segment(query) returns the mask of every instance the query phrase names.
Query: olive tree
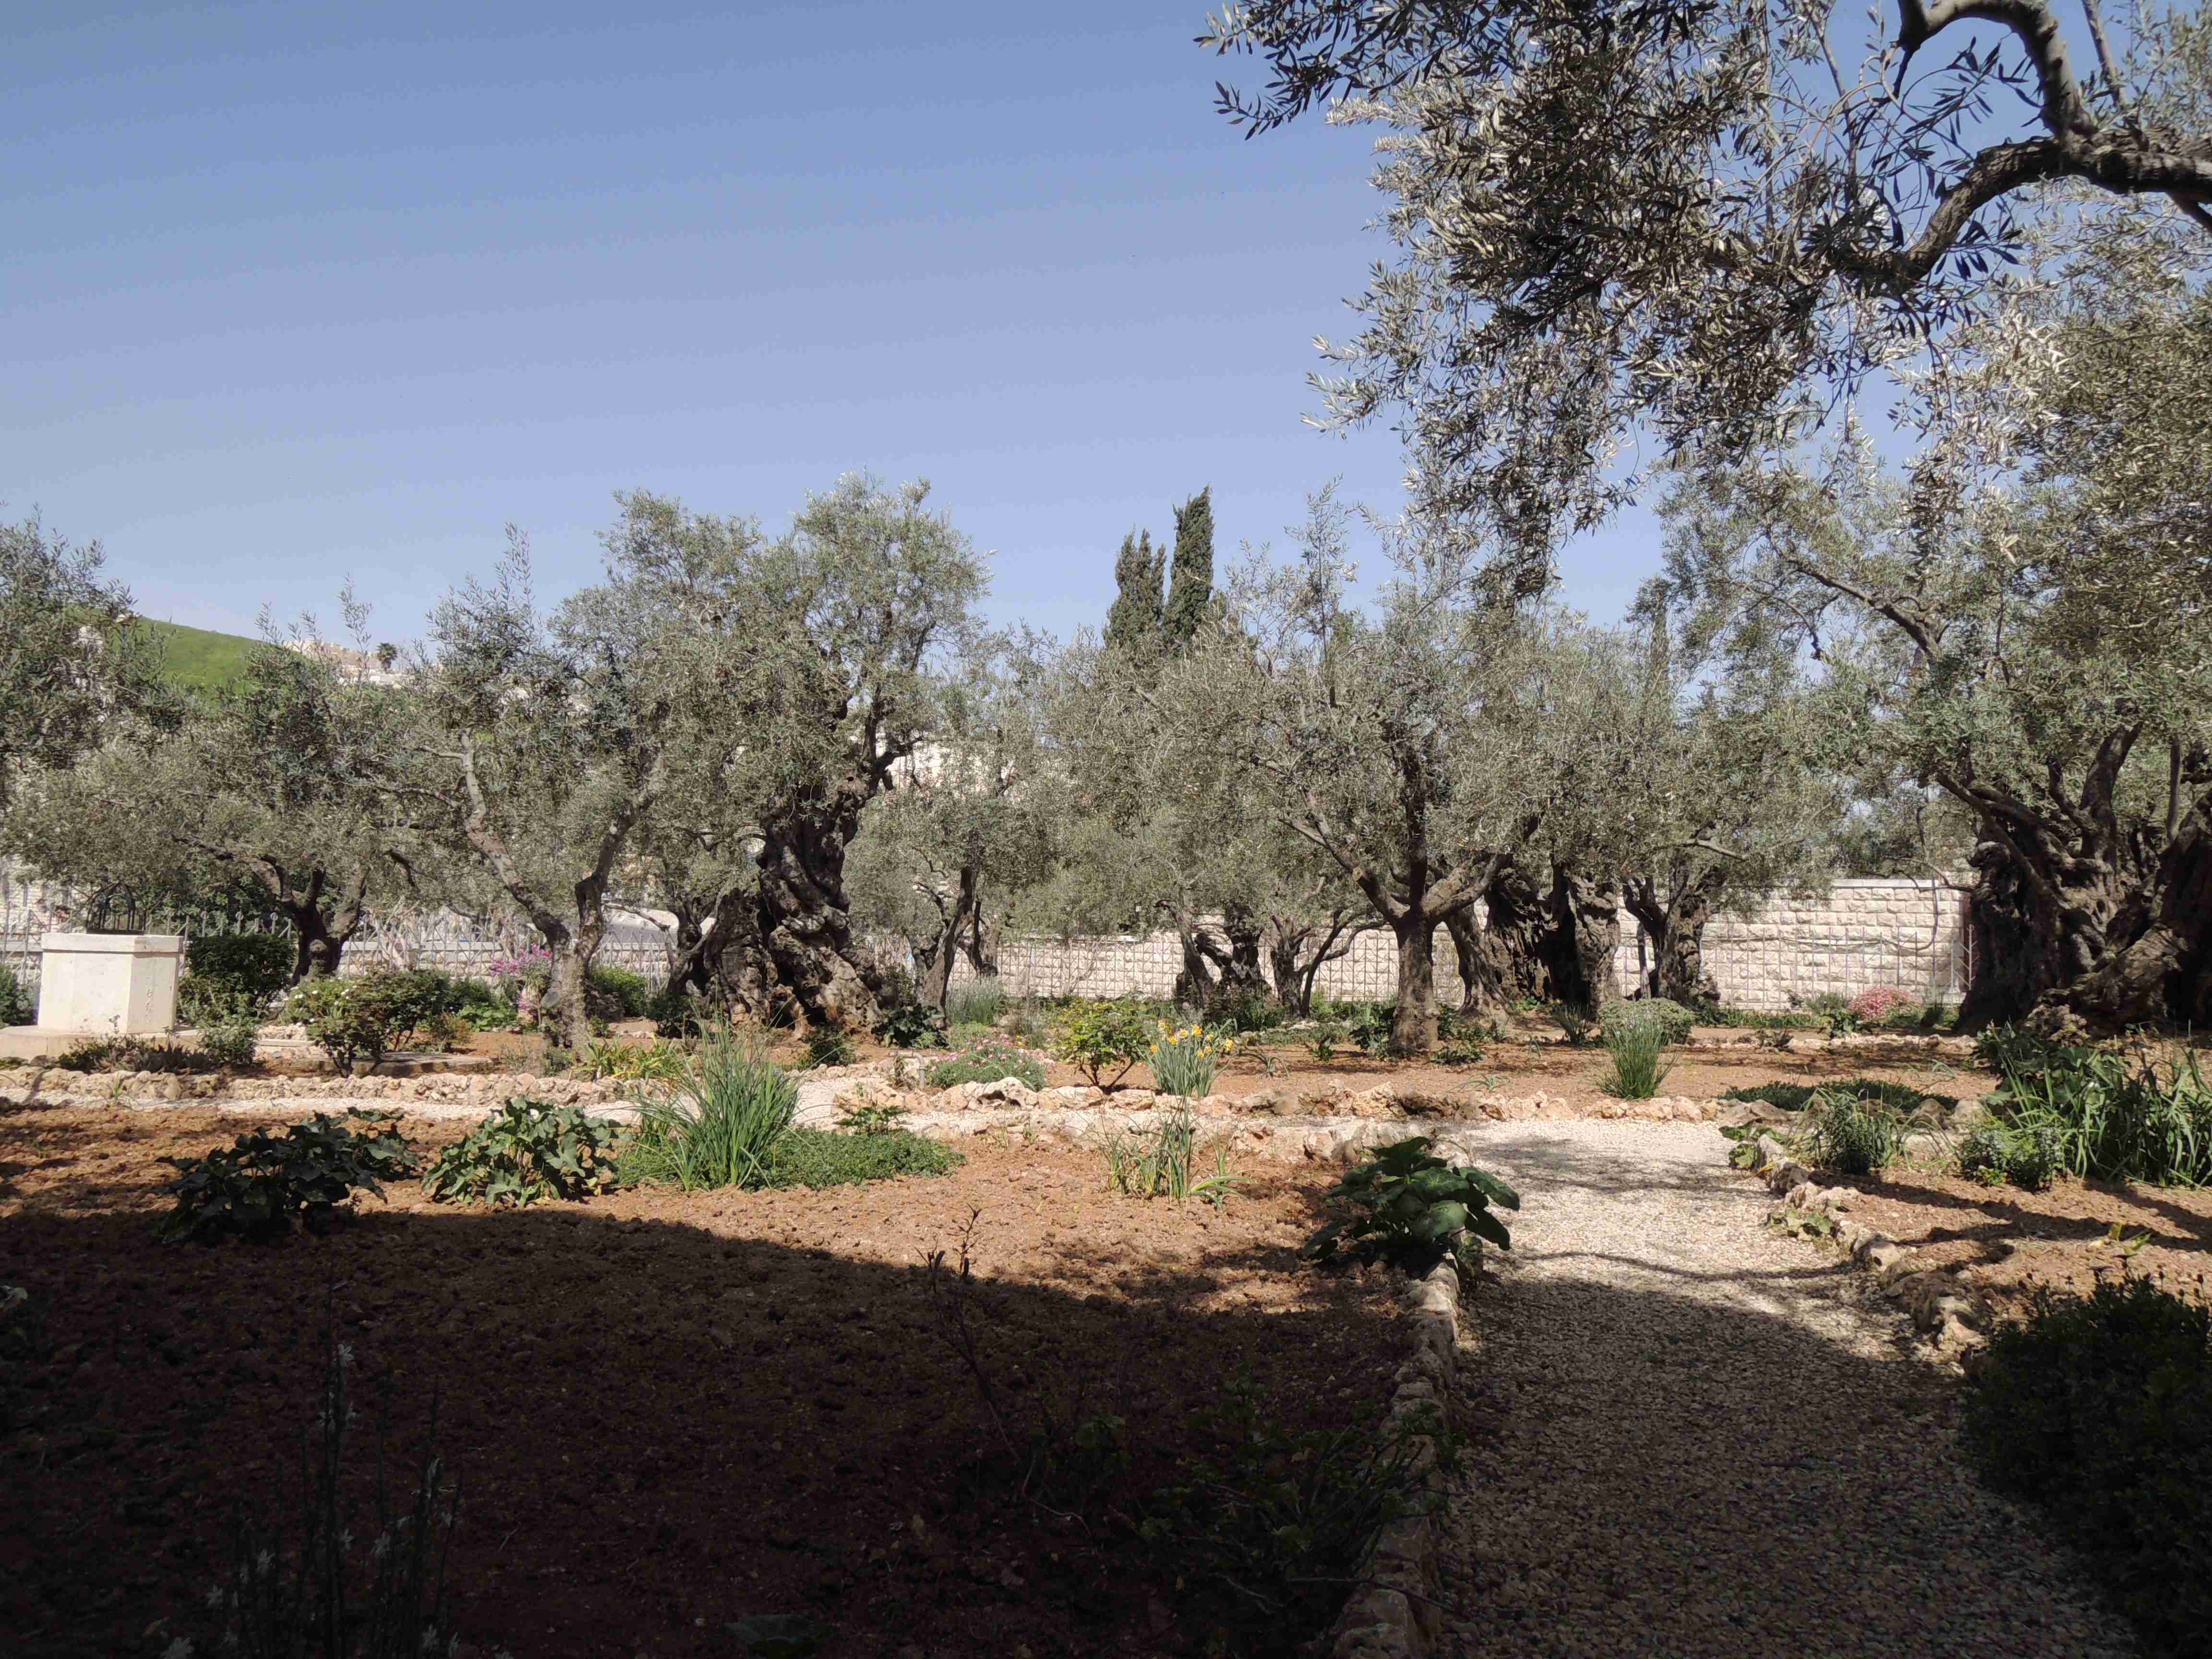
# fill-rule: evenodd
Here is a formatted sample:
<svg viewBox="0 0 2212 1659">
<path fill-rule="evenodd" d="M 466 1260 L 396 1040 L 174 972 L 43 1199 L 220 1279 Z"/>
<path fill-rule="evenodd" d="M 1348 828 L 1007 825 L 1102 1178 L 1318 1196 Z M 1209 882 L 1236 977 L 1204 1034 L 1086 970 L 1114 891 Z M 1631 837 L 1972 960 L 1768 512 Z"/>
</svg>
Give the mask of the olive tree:
<svg viewBox="0 0 2212 1659">
<path fill-rule="evenodd" d="M 78 545 L 52 532 L 35 516 L 19 524 L 0 524 L 0 807 L 6 806 L 17 775 L 31 769 L 64 769 L 104 740 L 111 716 L 158 714 L 173 702 L 159 678 L 159 652 L 150 636 L 135 624 L 128 589 L 104 577 L 104 556 L 98 543 Z"/>
<path fill-rule="evenodd" d="M 964 952 L 977 972 L 995 971 L 995 941 L 1008 906 L 1052 875 L 1065 815 L 1046 757 L 1037 688 L 1042 672 L 1036 641 L 981 641 L 950 674 L 938 697 L 939 716 L 929 738 L 896 769 L 892 787 L 870 808 L 853 849 L 855 908 L 872 927 L 905 938 L 912 953 L 920 1000 L 943 1008 L 956 960 Z"/>
<path fill-rule="evenodd" d="M 2089 439 L 2039 465 L 2043 481 L 1997 489 L 1950 507 L 1935 507 L 1882 476 L 1864 455 L 1846 455 L 1825 471 L 1787 466 L 1700 475 L 1669 503 L 1669 602 L 1731 651 L 1764 651 L 1779 632 L 1816 656 L 1834 692 L 1831 707 L 1856 713 L 1856 739 L 1889 756 L 1904 775 L 1951 798 L 1975 823 L 1977 969 L 1966 1017 L 2111 1026 L 2156 1018 L 2201 1022 L 2212 1009 L 2212 653 L 2203 643 L 2209 592 L 2178 549 L 2096 510 L 2101 494 L 2066 477 L 2076 466 L 2112 478 Z M 2147 511 L 2165 513 L 2203 487 L 2203 474 L 2143 477 Z M 2169 388 L 2155 375 L 2130 392 L 2143 421 L 2120 441 L 2156 447 L 2155 411 Z M 2079 580 L 2085 567 L 2123 574 L 2102 589 Z M 2136 595 L 2160 597 L 2168 608 L 2151 614 Z M 2180 521 L 2201 550 L 2205 532 Z"/>
<path fill-rule="evenodd" d="M 1332 119 L 1379 124 L 1377 185 L 1393 199 L 1383 221 L 1400 252 L 1358 302 L 1364 323 L 1322 384 L 1333 418 L 1359 422 L 1389 407 L 1401 415 L 1425 508 L 1495 524 L 1531 555 L 1602 516 L 1638 483 L 1616 460 L 1630 439 L 1733 458 L 1799 439 L 1871 371 L 1951 351 L 2021 246 L 2021 221 L 2073 193 L 2154 202 L 2191 236 L 2212 234 L 2212 26 L 2200 13 L 2136 8 L 2116 45 L 2093 0 L 1907 0 L 1860 14 L 1823 0 L 1662 0 L 1627 9 L 1522 0 L 1246 0 L 1226 8 L 1201 39 L 1264 64 L 1257 89 L 1222 88 L 1224 111 L 1254 133 L 1330 100 Z"/>
<path fill-rule="evenodd" d="M 606 535 L 606 577 L 545 613 L 534 602 L 526 539 L 512 531 L 507 553 L 489 581 L 472 578 L 439 603 L 418 672 L 417 777 L 400 787 L 416 828 L 447 849 L 460 890 L 485 890 L 520 910 L 543 939 L 553 959 L 544 1013 L 564 1045 L 577 1047 L 587 1033 L 583 979 L 608 930 L 608 904 L 638 825 L 655 809 L 672 775 L 672 756 L 721 712 L 714 695 L 732 665 L 707 647 L 713 608 L 696 549 L 634 536 L 627 520 Z"/>
<path fill-rule="evenodd" d="M 1581 630 L 1565 619 L 1496 604 L 1456 546 L 1416 525 L 1399 527 L 1388 544 L 1395 574 L 1376 596 L 1371 614 L 1346 603 L 1346 516 L 1326 490 L 1312 501 L 1297 563 L 1285 568 L 1252 558 L 1231 595 L 1228 620 L 1210 641 L 1169 666 L 1156 690 L 1144 693 L 1165 741 L 1188 763 L 1237 767 L 1260 811 L 1333 866 L 1394 936 L 1398 958 L 1395 1046 L 1411 1054 L 1433 1048 L 1437 1018 L 1431 953 L 1436 930 L 1476 907 L 1500 868 L 1544 822 L 1578 720 L 1560 663 L 1589 648 Z"/>
<path fill-rule="evenodd" d="M 337 973 L 344 950 L 365 921 L 373 892 L 402 890 L 412 882 L 422 854 L 392 793 L 404 776 L 405 690 L 373 683 L 337 658 L 294 647 L 313 641 L 313 619 L 304 619 L 288 639 L 264 618 L 265 642 L 252 653 L 236 682 L 181 700 L 161 722 L 110 720 L 105 744 L 70 768 L 40 775 L 20 795 L 9 827 L 9 841 L 47 875 L 88 885 L 118 884 L 183 890 L 222 887 L 248 891 L 290 923 L 296 944 L 295 980 Z M 348 597 L 349 623 L 366 618 Z"/>
</svg>

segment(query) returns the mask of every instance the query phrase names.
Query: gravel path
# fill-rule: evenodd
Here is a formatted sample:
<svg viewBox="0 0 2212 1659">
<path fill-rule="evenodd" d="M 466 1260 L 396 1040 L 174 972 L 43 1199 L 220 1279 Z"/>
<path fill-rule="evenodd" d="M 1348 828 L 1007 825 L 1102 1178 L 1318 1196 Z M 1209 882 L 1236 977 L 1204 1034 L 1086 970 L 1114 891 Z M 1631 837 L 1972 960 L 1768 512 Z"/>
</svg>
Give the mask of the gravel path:
<svg viewBox="0 0 2212 1659">
<path fill-rule="evenodd" d="M 1726 1167 L 1721 1138 L 1704 1125 L 1577 1121 L 1494 1125 L 1474 1135 L 1475 1160 L 1513 1182 L 1524 1197 L 1513 1252 L 1473 1304 L 1474 1363 L 1462 1368 L 1474 1432 L 1444 1547 L 1445 1655 L 1862 1656 L 2125 1656 L 2135 1651 L 2123 1626 L 2100 1611 L 2067 1557 L 2019 1510 L 1984 1492 L 1953 1449 L 1954 1385 L 1911 1355 L 1907 1323 L 1832 1251 L 1765 1229 L 1769 1195 Z"/>
</svg>

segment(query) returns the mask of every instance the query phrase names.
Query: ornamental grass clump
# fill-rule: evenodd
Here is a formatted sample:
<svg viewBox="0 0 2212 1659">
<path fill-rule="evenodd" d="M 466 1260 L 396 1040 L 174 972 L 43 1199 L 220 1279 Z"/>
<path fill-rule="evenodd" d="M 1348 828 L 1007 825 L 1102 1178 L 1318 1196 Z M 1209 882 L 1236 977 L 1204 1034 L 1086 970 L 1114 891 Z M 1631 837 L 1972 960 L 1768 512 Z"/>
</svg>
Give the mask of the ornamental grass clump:
<svg viewBox="0 0 2212 1659">
<path fill-rule="evenodd" d="M 1603 1042 L 1612 1060 L 1612 1072 L 1605 1085 L 1608 1092 L 1620 1098 L 1635 1100 L 1651 1099 L 1671 1068 L 1663 1057 L 1668 1041 L 1666 1024 L 1657 1019 L 1638 1019 L 1603 1027 Z"/>
<path fill-rule="evenodd" d="M 1234 1047 L 1233 1038 L 1224 1032 L 1210 1032 L 1196 1024 L 1171 1029 L 1163 1021 L 1146 1055 L 1159 1091 L 1191 1100 L 1210 1095 L 1222 1064 Z"/>
<path fill-rule="evenodd" d="M 1990 1103 L 2000 1121 L 2015 1131 L 2045 1138 L 2058 1167 L 2078 1177 L 2191 1187 L 2212 1182 L 2212 1088 L 2194 1051 L 2167 1065 L 2146 1050 L 2135 1056 L 2094 1048 L 2021 1048 Z"/>
<path fill-rule="evenodd" d="M 797 1086 L 785 1073 L 723 1026 L 709 1030 L 665 1093 L 641 1103 L 639 1131 L 622 1162 L 624 1179 L 672 1183 L 687 1191 L 731 1186 L 757 1188 L 769 1184 L 771 1152 L 792 1127 L 797 1103 Z"/>
<path fill-rule="evenodd" d="M 947 987 L 944 1012 L 946 1024 L 994 1026 L 1003 1010 L 1004 993 L 999 978 L 988 975 Z"/>
</svg>

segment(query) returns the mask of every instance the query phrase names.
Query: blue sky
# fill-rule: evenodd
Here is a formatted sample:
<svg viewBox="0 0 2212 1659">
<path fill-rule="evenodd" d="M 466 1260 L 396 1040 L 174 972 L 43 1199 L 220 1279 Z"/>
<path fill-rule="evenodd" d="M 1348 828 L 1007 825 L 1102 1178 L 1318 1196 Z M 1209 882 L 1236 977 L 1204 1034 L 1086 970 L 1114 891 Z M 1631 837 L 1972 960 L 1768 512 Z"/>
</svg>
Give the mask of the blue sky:
<svg viewBox="0 0 2212 1659">
<path fill-rule="evenodd" d="M 555 595 L 592 577 L 614 489 L 642 485 L 781 527 L 804 495 L 851 467 L 933 480 L 937 501 L 996 559 L 993 612 L 1064 633 L 1102 620 L 1122 532 L 1170 528 L 1170 503 L 1210 482 L 1222 545 L 1281 536 L 1311 487 L 1341 473 L 1345 495 L 1389 508 L 1398 501 L 1399 451 L 1387 429 L 1324 436 L 1305 427 L 1313 335 L 1348 331 L 1344 301 L 1382 254 L 1363 134 L 1311 124 L 1246 143 L 1211 107 L 1220 60 L 1194 46 L 1208 0 L 1129 0 L 1113 7 L 853 4 L 584 7 L 467 6 L 56 7 L 15 25 L 0 77 L 0 335 L 10 394 L 0 412 L 0 511 L 102 543 L 147 615 L 245 631 L 261 606 L 324 612 L 349 574 L 386 638 L 410 636 L 439 591 L 495 557 L 510 520 L 531 532 L 544 588 Z M 1609 620 L 1656 559 L 1650 520 L 1637 517 L 1570 550 L 1565 597 Z"/>
</svg>

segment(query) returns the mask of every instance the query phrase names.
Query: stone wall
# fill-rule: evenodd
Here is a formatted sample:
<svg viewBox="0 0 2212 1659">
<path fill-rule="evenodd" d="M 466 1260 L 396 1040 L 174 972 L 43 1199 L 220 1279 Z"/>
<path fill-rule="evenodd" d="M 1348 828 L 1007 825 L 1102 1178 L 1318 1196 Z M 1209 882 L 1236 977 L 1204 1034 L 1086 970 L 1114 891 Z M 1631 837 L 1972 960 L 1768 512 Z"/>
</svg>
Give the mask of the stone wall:
<svg viewBox="0 0 2212 1659">
<path fill-rule="evenodd" d="M 1706 927 L 1706 961 L 1729 1006 L 1774 1012 L 1825 992 L 1848 996 L 1874 985 L 1895 986 L 1917 1000 L 1954 1004 L 1963 997 L 1966 981 L 1966 892 L 1957 887 L 1905 879 L 1838 880 L 1826 896 L 1799 898 L 1777 893 L 1745 916 L 1721 916 Z M 1018 995 L 1170 995 L 1182 963 L 1179 945 L 1172 933 L 1109 939 L 1007 938 L 1000 945 L 1000 978 Z M 1338 999 L 1381 999 L 1395 991 L 1395 947 L 1387 931 L 1362 934 L 1347 956 L 1325 967 L 1316 983 L 1322 994 Z M 1633 916 L 1624 911 L 1615 969 L 1625 990 L 1638 983 L 1655 957 Z M 1440 932 L 1435 959 L 1439 993 L 1449 997 L 1458 984 L 1455 957 Z M 956 967 L 956 983 L 972 975 L 964 960 Z"/>
</svg>

